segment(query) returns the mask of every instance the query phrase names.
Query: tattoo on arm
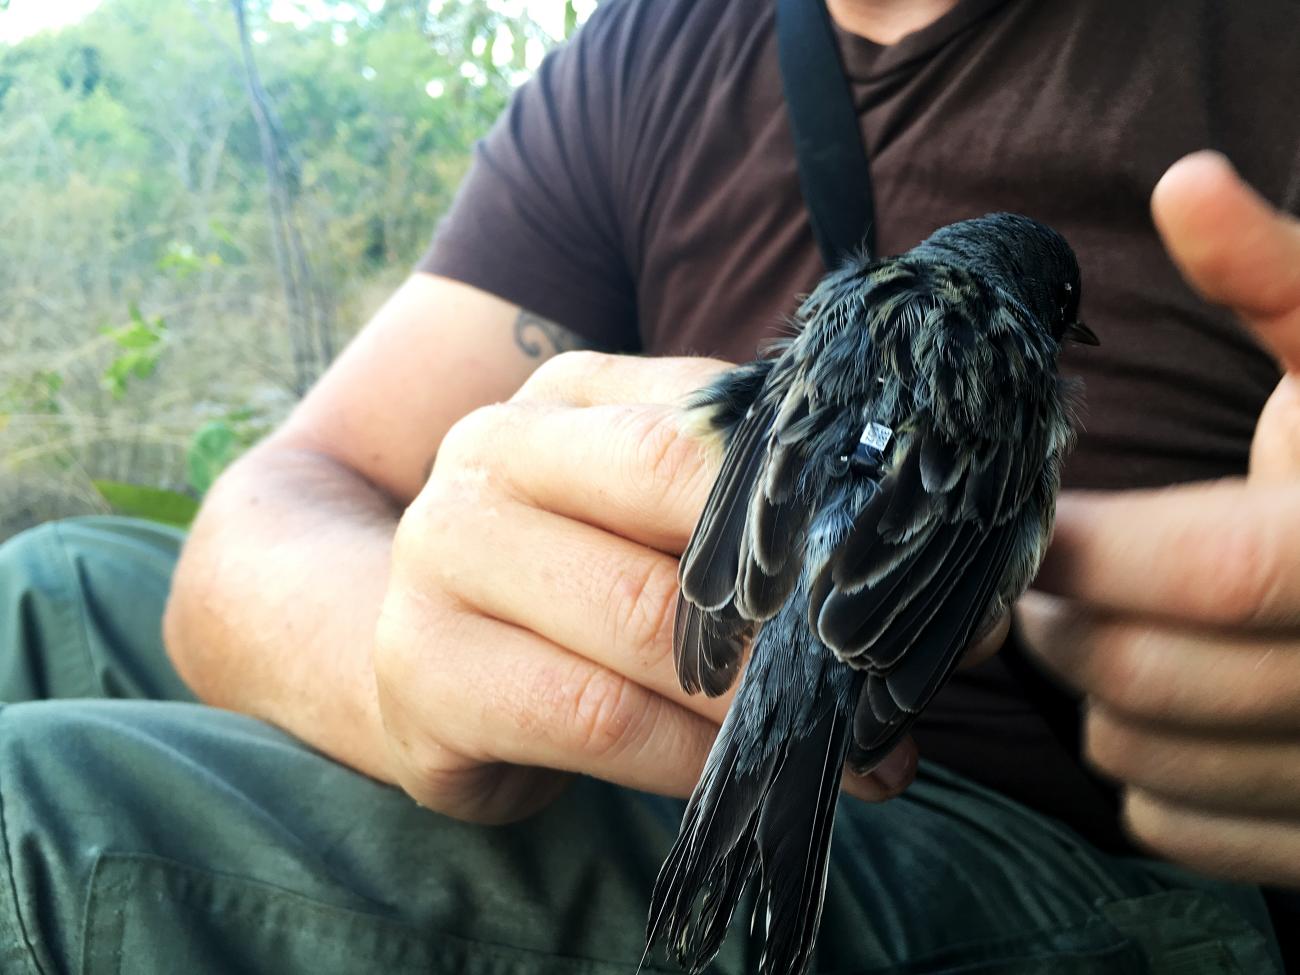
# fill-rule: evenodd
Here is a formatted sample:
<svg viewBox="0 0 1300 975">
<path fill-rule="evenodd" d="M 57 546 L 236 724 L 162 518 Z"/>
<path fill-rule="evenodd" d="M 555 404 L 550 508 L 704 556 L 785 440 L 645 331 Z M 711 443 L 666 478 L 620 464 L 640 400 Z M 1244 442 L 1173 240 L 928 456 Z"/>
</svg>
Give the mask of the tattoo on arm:
<svg viewBox="0 0 1300 975">
<path fill-rule="evenodd" d="M 514 336 L 517 346 L 532 359 L 544 359 L 560 353 L 588 347 L 589 343 L 580 336 L 558 324 L 525 309 L 521 309 L 514 324 Z"/>
<path fill-rule="evenodd" d="M 513 331 L 514 339 L 519 349 L 531 359 L 541 361 L 564 352 L 593 347 L 590 342 L 569 329 L 525 309 L 521 309 L 515 321 Z M 432 475 L 436 457 L 436 451 L 426 464 L 423 473 L 423 480 L 427 482 Z"/>
</svg>

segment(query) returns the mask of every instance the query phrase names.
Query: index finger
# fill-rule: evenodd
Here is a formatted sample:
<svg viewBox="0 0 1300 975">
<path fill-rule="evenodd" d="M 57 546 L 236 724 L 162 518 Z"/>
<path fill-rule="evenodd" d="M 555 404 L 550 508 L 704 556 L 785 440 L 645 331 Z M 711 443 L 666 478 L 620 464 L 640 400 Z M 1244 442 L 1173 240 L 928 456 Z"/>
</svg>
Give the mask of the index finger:
<svg viewBox="0 0 1300 975">
<path fill-rule="evenodd" d="M 555 356 L 539 366 L 511 401 L 553 402 L 576 406 L 586 406 L 619 403 L 666 404 L 681 405 L 687 398 L 733 364 L 720 360 L 702 357 L 649 357 L 607 354 L 591 351 L 574 351 Z"/>
<path fill-rule="evenodd" d="M 1242 480 L 1229 480 L 1162 489 L 1115 492 L 1064 492 L 1059 501 L 1055 533 L 1034 588 L 1074 598 L 1101 609 L 1225 627 L 1271 628 L 1300 626 L 1300 581 L 1296 553 L 1300 537 L 1300 487 L 1292 484 L 1247 486 Z"/>
<path fill-rule="evenodd" d="M 672 555 L 680 555 L 701 512 L 720 462 L 720 452 L 690 434 L 682 410 L 668 405 L 612 404 L 582 407 L 514 402 L 480 409 L 455 426 L 440 449 L 436 465 L 447 464 L 468 481 L 481 478 L 526 504 L 580 521 Z"/>
</svg>

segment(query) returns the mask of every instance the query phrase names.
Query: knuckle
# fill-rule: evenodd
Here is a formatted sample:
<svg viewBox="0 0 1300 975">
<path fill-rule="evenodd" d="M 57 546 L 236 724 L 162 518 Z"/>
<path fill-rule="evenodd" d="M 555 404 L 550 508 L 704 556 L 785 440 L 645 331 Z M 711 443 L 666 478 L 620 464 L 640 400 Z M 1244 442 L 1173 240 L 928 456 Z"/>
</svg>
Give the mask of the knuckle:
<svg viewBox="0 0 1300 975">
<path fill-rule="evenodd" d="M 405 642 L 402 636 L 404 626 L 398 621 L 400 610 L 394 607 L 391 599 L 386 602 L 377 622 L 371 648 L 371 662 L 379 694 L 381 710 L 394 689 L 401 686 L 401 679 L 406 663 Z"/>
<path fill-rule="evenodd" d="M 1264 621 L 1274 601 L 1280 581 L 1281 567 L 1276 541 L 1266 532 L 1260 531 L 1256 522 L 1243 520 L 1235 525 L 1226 525 L 1212 535 L 1203 564 L 1210 575 L 1204 586 L 1192 591 L 1217 592 L 1216 606 L 1221 623 L 1230 626 L 1251 627 Z"/>
<path fill-rule="evenodd" d="M 637 693 L 638 687 L 629 679 L 606 669 L 589 667 L 568 677 L 565 697 L 566 731 L 570 744 L 580 752 L 596 758 L 615 758 L 636 739 L 645 716 L 645 695 Z"/>
<path fill-rule="evenodd" d="M 486 726 L 501 725 L 508 736 L 523 741 L 554 739 L 554 715 L 561 713 L 562 693 L 562 682 L 548 673 L 543 673 L 530 683 L 512 681 L 480 696 L 478 703 L 478 720 Z"/>
<path fill-rule="evenodd" d="M 483 509 L 481 504 L 464 492 L 444 484 L 426 490 L 409 506 L 400 519 L 394 540 L 390 586 L 401 585 L 412 591 L 426 591 L 431 582 L 444 582 L 456 575 L 457 553 L 474 533 L 474 526 Z"/>
<path fill-rule="evenodd" d="M 403 591 L 391 586 L 386 594 L 375 626 L 372 644 L 372 656 L 386 665 L 383 669 L 388 670 L 388 664 L 400 662 L 409 632 L 424 622 L 417 615 Z"/>
<path fill-rule="evenodd" d="M 1094 710 L 1088 716 L 1085 727 L 1085 749 L 1090 762 L 1100 771 L 1118 780 L 1126 781 L 1132 778 L 1141 767 L 1143 750 L 1136 736 L 1119 724 L 1106 718 Z"/>
<path fill-rule="evenodd" d="M 556 742 L 560 737 L 556 730 L 559 719 L 569 708 L 574 665 L 566 661 L 552 659 L 527 674 L 525 680 L 512 680 L 497 689 L 491 702 L 481 701 L 484 719 L 489 718 L 488 710 L 505 721 L 514 735 L 524 740 L 537 738 Z"/>
<path fill-rule="evenodd" d="M 568 390 L 581 381 L 594 375 L 606 366 L 606 361 L 610 358 L 607 354 L 586 350 L 572 350 L 562 352 L 546 360 L 535 369 L 520 389 L 516 397 L 521 399 L 538 398 L 551 398 Z"/>
<path fill-rule="evenodd" d="M 379 712 L 390 748 L 407 768 L 420 764 L 429 751 L 429 728 L 423 720 L 423 708 L 416 708 L 410 692 L 415 678 L 409 644 L 399 640 L 386 640 L 382 636 L 377 639 L 373 655 L 373 664 Z M 436 682 L 421 681 L 420 704 L 437 709 L 436 694 L 428 693 L 436 688 Z"/>
<path fill-rule="evenodd" d="M 658 665 L 671 650 L 677 592 L 676 565 L 670 558 L 654 556 L 641 566 L 616 573 L 610 604 L 613 608 L 614 626 L 626 642 L 637 654 L 640 662 L 648 669 Z"/>
<path fill-rule="evenodd" d="M 1128 833 L 1143 846 L 1167 859 L 1218 871 L 1239 869 L 1243 859 L 1231 850 L 1231 844 L 1225 841 L 1197 815 L 1184 807 L 1161 798 L 1143 789 L 1130 789 L 1125 792 L 1122 815 L 1124 826 Z"/>
<path fill-rule="evenodd" d="M 466 812 L 472 812 L 472 805 L 462 801 L 468 779 L 472 781 L 476 772 L 482 772 L 480 764 L 460 751 L 447 745 L 423 729 L 408 727 L 388 728 L 390 753 L 393 757 L 398 784 L 421 805 L 432 810 L 453 814 L 458 807 L 467 806 Z"/>
<path fill-rule="evenodd" d="M 698 476 L 701 468 L 700 445 L 684 434 L 671 410 L 651 410 L 642 408 L 634 411 L 630 421 L 633 425 L 634 460 L 638 468 L 660 494 L 680 490 Z"/>
<path fill-rule="evenodd" d="M 399 752 L 402 773 L 398 784 L 422 807 L 449 815 L 456 815 L 459 805 L 455 798 L 464 791 L 464 783 L 467 776 L 466 771 L 446 759 L 444 750 L 438 747 L 424 752 Z"/>
<path fill-rule="evenodd" d="M 437 451 L 434 466 L 434 474 L 447 474 L 449 470 L 473 465 L 486 455 L 488 446 L 500 435 L 508 408 L 506 404 L 490 404 L 473 410 L 455 422 L 445 433 Z"/>
<path fill-rule="evenodd" d="M 401 644 L 394 649 L 398 665 L 385 671 L 383 678 L 389 703 L 388 710 L 396 716 L 395 725 L 406 729 L 414 755 L 438 756 L 450 749 L 462 754 L 490 752 L 492 735 L 501 708 L 489 706 L 500 699 L 503 693 L 481 679 L 475 671 L 481 643 L 476 641 L 478 618 L 447 600 L 433 597 L 420 600 L 426 604 L 417 628 L 409 628 L 399 636 Z"/>
<path fill-rule="evenodd" d="M 373 667 L 381 692 L 394 699 L 405 699 L 417 685 L 420 693 L 437 692 L 444 669 L 424 667 L 421 662 L 438 655 L 437 645 L 448 639 L 447 631 L 456 626 L 456 613 L 440 601 L 416 589 L 389 590 L 375 627 L 371 652 Z"/>
<path fill-rule="evenodd" d="M 1144 626 L 1113 624 L 1101 628 L 1098 634 L 1098 651 L 1094 655 L 1095 672 L 1093 694 L 1100 700 L 1122 712 L 1139 715 L 1164 713 L 1170 705 L 1174 689 L 1173 681 L 1161 665 L 1162 656 L 1153 645 L 1154 632 Z"/>
<path fill-rule="evenodd" d="M 1122 813 L 1124 825 L 1131 836 L 1149 848 L 1170 855 L 1176 855 L 1179 847 L 1176 831 L 1172 830 L 1161 805 L 1139 790 L 1127 790 L 1124 796 Z"/>
</svg>

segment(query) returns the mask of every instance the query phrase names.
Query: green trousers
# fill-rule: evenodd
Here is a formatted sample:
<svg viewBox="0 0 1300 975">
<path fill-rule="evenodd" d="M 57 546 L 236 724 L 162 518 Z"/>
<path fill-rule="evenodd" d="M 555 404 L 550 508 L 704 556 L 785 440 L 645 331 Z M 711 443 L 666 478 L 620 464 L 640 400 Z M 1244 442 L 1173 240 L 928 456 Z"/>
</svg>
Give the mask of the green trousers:
<svg viewBox="0 0 1300 975">
<path fill-rule="evenodd" d="M 160 642 L 160 618 L 181 535 L 143 522 L 101 518 L 45 525 L 0 547 L 0 971 L 7 975 L 68 973 L 431 973 L 632 974 L 640 957 L 647 896 L 681 814 L 682 804 L 583 779 L 542 814 L 504 828 L 467 825 L 422 809 L 402 793 L 355 774 L 265 723 L 198 704 L 170 667 Z M 1063 826 L 948 772 L 926 765 L 904 798 L 876 806 L 845 799 L 840 810 L 815 970 L 845 973 L 1267 973 L 1281 970 L 1265 907 L 1257 890 L 1207 880 L 1156 862 L 1103 856 Z M 741 917 L 714 968 L 727 974 L 754 971 L 759 948 Z"/>
</svg>

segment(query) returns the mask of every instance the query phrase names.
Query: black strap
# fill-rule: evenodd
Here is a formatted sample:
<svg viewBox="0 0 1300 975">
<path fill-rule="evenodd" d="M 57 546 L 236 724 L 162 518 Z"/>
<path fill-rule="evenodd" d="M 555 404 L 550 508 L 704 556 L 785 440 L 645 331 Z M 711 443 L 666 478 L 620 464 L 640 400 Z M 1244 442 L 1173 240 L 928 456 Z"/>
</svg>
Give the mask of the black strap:
<svg viewBox="0 0 1300 975">
<path fill-rule="evenodd" d="M 868 158 L 859 127 L 857 114 L 842 66 L 834 30 L 824 0 L 777 0 L 776 16 L 779 57 L 784 93 L 794 137 L 802 193 L 812 224 L 814 236 L 827 268 L 835 268 L 848 256 L 866 248 L 869 254 L 875 255 L 874 229 L 875 217 Z"/>
</svg>

